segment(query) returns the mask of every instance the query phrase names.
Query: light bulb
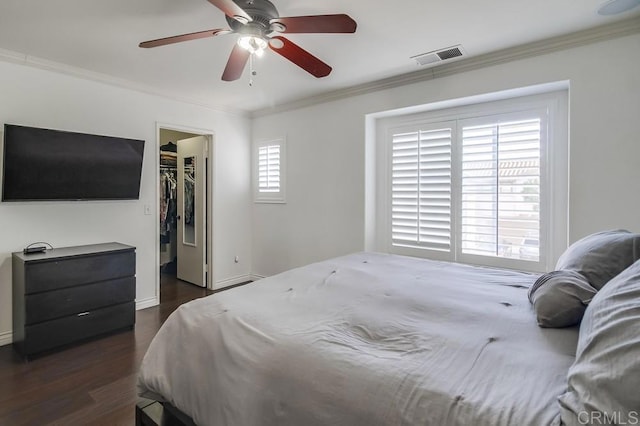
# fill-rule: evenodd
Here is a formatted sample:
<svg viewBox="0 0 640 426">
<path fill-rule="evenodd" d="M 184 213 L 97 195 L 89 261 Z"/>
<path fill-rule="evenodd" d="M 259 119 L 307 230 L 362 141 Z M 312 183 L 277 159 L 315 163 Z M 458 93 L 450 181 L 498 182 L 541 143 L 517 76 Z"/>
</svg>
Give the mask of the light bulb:
<svg viewBox="0 0 640 426">
<path fill-rule="evenodd" d="M 243 36 L 238 39 L 238 45 L 252 54 L 256 53 L 257 56 L 262 56 L 267 45 L 267 41 L 260 37 L 252 36 Z"/>
</svg>

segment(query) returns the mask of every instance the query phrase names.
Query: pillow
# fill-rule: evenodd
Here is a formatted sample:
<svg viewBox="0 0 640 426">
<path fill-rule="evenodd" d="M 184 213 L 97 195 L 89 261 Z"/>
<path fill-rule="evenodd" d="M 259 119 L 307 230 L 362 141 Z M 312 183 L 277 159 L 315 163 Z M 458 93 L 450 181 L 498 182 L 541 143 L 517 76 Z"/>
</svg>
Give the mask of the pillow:
<svg viewBox="0 0 640 426">
<path fill-rule="evenodd" d="M 632 233 L 625 230 L 612 230 L 596 233 L 585 237 L 571 245 L 561 256 L 556 265 L 556 270 L 570 270 L 581 273 L 587 280 L 591 286 L 598 290 L 602 288 L 606 283 L 640 258 L 640 234 Z"/>
<path fill-rule="evenodd" d="M 629 424 L 640 417 L 640 260 L 617 276 L 598 292 L 586 310 L 580 329 L 577 348 L 576 358 L 568 373 L 568 391 L 559 398 L 562 420 L 567 425 L 591 424 L 597 419 L 608 419 L 608 423 L 600 424 Z"/>
<path fill-rule="evenodd" d="M 538 325 L 542 327 L 552 327 L 556 328 L 573 326 L 580 323 L 587 306 L 598 291 L 590 285 L 584 276 L 577 272 L 571 271 L 554 271 L 540 276 L 529 290 L 528 296 L 536 313 Z"/>
</svg>

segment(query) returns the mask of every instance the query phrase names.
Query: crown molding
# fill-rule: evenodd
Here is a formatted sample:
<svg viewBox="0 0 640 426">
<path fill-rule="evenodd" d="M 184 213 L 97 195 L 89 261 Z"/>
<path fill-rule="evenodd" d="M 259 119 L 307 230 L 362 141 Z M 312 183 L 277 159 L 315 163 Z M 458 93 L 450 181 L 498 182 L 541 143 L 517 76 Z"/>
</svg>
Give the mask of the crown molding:
<svg viewBox="0 0 640 426">
<path fill-rule="evenodd" d="M 629 19 L 584 30 L 493 52 L 426 69 L 374 81 L 295 100 L 271 107 L 250 111 L 250 117 L 255 118 L 270 115 L 332 101 L 338 100 L 434 79 L 500 64 L 513 61 L 542 55 L 634 34 L 640 32 L 640 18 Z"/>
<path fill-rule="evenodd" d="M 14 63 L 79 78 L 147 94 L 206 108 L 218 112 L 246 117 L 249 117 L 249 112 L 244 110 L 228 108 L 210 104 L 204 100 L 178 96 L 158 89 L 153 87 L 82 68 L 69 65 L 5 49 L 0 49 L 0 61 Z"/>
</svg>

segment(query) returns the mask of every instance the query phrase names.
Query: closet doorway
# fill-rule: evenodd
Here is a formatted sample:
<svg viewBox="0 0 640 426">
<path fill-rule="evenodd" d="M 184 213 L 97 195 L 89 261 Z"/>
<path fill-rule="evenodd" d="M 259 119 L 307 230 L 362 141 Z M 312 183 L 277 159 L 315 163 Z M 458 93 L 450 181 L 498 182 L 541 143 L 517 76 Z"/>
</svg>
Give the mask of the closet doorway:
<svg viewBox="0 0 640 426">
<path fill-rule="evenodd" d="M 159 257 L 160 287 L 166 281 L 187 283 L 203 287 L 211 287 L 211 246 L 210 241 L 211 205 L 210 176 L 212 176 L 211 163 L 208 153 L 212 151 L 213 139 L 212 134 L 200 133 L 196 131 L 162 126 L 158 126 L 159 152 Z"/>
</svg>

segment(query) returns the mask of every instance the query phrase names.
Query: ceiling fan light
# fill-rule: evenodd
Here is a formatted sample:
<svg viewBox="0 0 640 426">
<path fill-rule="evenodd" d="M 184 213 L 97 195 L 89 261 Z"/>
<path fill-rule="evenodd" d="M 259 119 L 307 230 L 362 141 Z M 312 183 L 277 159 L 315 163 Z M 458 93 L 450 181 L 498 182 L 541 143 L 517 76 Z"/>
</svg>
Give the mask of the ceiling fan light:
<svg viewBox="0 0 640 426">
<path fill-rule="evenodd" d="M 256 54 L 258 56 L 262 56 L 267 46 L 267 41 L 260 37 L 252 36 L 241 36 L 238 40 L 238 45 L 252 54 Z"/>
</svg>

